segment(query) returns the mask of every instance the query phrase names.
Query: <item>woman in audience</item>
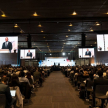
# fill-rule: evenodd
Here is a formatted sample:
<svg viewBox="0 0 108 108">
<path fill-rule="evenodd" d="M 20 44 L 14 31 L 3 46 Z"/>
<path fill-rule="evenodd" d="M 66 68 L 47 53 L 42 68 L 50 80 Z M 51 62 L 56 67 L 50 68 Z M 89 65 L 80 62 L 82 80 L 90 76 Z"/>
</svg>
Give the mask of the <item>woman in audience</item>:
<svg viewBox="0 0 108 108">
<path fill-rule="evenodd" d="M 16 106 L 22 108 L 23 108 L 23 99 L 20 89 L 20 85 L 19 81 L 18 76 L 14 74 L 11 79 L 11 81 L 10 85 L 9 85 L 11 90 L 16 90 Z"/>
<path fill-rule="evenodd" d="M 18 86 L 20 89 L 20 85 L 18 77 L 16 74 L 13 74 L 13 75 L 9 84 L 10 87 L 13 87 Z"/>
<path fill-rule="evenodd" d="M 32 86 L 34 83 L 34 79 L 30 72 L 28 72 L 27 75 L 27 77 L 26 77 L 29 81 Z"/>
<path fill-rule="evenodd" d="M 28 82 L 29 86 L 30 84 L 29 80 L 25 77 L 25 73 L 21 71 L 20 74 L 21 77 L 19 77 L 19 82 Z"/>
<path fill-rule="evenodd" d="M 89 85 L 88 86 L 89 82 L 92 90 L 93 86 L 93 79 L 94 81 L 93 77 L 93 73 L 91 73 L 93 72 L 89 73 L 89 78 L 86 79 L 86 85 L 84 86 L 88 87 Z M 86 101 L 89 101 L 90 91 L 87 91 L 86 96 Z"/>
</svg>

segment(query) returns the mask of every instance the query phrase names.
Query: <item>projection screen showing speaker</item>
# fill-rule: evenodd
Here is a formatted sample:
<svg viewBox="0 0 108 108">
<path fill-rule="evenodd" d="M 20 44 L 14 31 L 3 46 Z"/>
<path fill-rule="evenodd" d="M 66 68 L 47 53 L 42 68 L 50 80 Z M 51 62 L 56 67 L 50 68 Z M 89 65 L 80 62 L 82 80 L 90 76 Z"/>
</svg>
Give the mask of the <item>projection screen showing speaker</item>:
<svg viewBox="0 0 108 108">
<path fill-rule="evenodd" d="M 98 34 L 97 37 L 97 51 L 108 51 L 108 34 Z"/>
</svg>

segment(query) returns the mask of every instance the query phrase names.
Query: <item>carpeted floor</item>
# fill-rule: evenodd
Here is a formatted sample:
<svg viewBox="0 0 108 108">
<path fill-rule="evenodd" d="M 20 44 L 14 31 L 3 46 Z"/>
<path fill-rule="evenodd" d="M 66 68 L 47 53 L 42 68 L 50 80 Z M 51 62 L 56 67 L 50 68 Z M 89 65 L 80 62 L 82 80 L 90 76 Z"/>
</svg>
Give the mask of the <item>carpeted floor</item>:
<svg viewBox="0 0 108 108">
<path fill-rule="evenodd" d="M 88 105 L 84 103 L 84 101 L 79 98 L 78 95 L 78 91 L 75 91 L 75 87 L 74 89 L 70 83 L 69 84 L 68 78 L 67 78 L 59 71 L 56 71 L 52 72 L 48 78 L 47 77 L 43 85 L 43 87 L 39 88 L 38 87 L 38 91 L 36 91 L 36 94 L 32 96 L 30 102 L 23 107 L 25 108 L 86 108 L 90 107 Z"/>
</svg>

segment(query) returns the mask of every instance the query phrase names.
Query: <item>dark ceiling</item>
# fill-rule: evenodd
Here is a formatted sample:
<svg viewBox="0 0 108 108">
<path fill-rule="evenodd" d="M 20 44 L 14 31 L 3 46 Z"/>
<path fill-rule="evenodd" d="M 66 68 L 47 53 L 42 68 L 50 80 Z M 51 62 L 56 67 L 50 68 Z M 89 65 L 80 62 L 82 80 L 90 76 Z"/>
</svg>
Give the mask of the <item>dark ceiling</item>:
<svg viewBox="0 0 108 108">
<path fill-rule="evenodd" d="M 4 12 L 5 13 L 7 17 L 2 17 L 0 16 L 0 33 L 19 33 L 21 29 L 22 31 L 23 29 L 23 33 L 19 35 L 19 48 L 26 47 L 27 47 L 27 35 L 30 34 L 32 38 L 32 47 L 37 48 L 38 48 L 37 51 L 42 52 L 49 52 L 49 48 L 51 52 L 58 52 L 62 51 L 67 52 L 72 51 L 78 47 L 81 46 L 81 34 L 84 33 L 86 34 L 86 46 L 96 46 L 96 34 L 99 33 L 95 31 L 107 31 L 108 29 L 108 14 L 106 14 L 108 10 L 108 1 L 106 0 L 53 0 L 55 1 L 47 0 L 4 0 L 0 2 L 0 7 L 1 11 L 0 15 Z M 75 10 L 78 13 L 75 16 L 71 15 Z M 18 24 L 19 28 L 14 28 L 14 24 Z M 39 16 L 32 16 L 35 11 Z M 96 26 L 96 22 L 98 22 L 101 24 L 98 26 Z M 38 27 L 39 23 L 43 26 L 42 27 Z M 72 23 L 72 27 L 69 26 L 70 23 Z M 91 27 L 94 31 L 90 31 Z M 42 29 L 45 32 L 41 32 Z M 71 29 L 70 30 L 70 31 L 67 30 Z M 68 37 L 65 36 L 68 35 Z"/>
</svg>

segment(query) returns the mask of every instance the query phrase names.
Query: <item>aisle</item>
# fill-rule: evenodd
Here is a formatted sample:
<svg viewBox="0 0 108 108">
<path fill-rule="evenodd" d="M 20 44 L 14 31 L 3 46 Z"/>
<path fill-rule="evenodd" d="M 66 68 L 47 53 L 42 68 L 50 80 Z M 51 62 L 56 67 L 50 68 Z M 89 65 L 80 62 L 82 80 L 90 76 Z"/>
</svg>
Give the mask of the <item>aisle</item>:
<svg viewBox="0 0 108 108">
<path fill-rule="evenodd" d="M 52 72 L 48 78 L 46 80 L 43 85 L 43 87 L 39 88 L 37 92 L 36 91 L 36 96 L 33 96 L 31 99 L 31 103 L 30 101 L 29 105 L 28 105 L 23 108 L 88 108 L 88 105 L 86 105 L 85 106 L 84 101 L 82 101 L 78 96 L 78 92 L 75 91 L 75 88 L 72 87 L 68 80 L 68 78 L 64 77 L 64 76 L 61 72 L 58 71 Z"/>
</svg>

